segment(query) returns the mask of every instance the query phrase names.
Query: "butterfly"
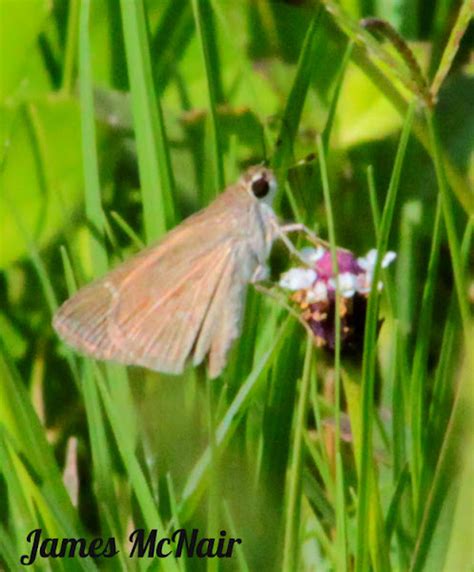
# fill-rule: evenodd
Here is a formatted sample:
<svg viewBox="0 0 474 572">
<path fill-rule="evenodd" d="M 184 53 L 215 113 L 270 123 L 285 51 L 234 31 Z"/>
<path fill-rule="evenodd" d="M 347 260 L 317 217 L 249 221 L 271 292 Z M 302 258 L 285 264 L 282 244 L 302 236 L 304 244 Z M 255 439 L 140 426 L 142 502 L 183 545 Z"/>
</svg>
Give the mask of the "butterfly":
<svg viewBox="0 0 474 572">
<path fill-rule="evenodd" d="M 225 366 L 229 349 L 239 335 L 248 284 L 268 277 L 267 260 L 274 240 L 280 229 L 271 205 L 277 189 L 276 178 L 270 169 L 255 165 L 247 170 L 236 183 L 226 188 L 210 205 L 186 219 L 157 242 L 118 266 L 103 277 L 80 289 L 59 308 L 53 319 L 53 326 L 63 340 L 80 352 L 98 359 L 114 361 L 129 365 L 139 365 L 162 373 L 181 374 L 189 361 L 196 366 L 207 357 L 209 378 L 214 378 L 220 375 Z"/>
</svg>

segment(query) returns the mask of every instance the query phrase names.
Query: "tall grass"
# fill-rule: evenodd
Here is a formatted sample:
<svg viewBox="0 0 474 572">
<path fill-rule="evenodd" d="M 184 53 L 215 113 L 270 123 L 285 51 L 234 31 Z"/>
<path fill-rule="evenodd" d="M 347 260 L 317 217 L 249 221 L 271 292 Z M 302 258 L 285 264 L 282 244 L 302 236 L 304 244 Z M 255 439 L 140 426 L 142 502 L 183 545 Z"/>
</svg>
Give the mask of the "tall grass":
<svg viewBox="0 0 474 572">
<path fill-rule="evenodd" d="M 463 43 L 455 61 L 452 30 L 435 19 L 423 29 L 413 13 L 400 27 L 438 43 L 434 53 L 440 59 L 439 35 L 447 37 L 447 50 L 439 62 L 429 62 L 439 103 L 427 109 L 425 96 L 412 81 L 404 60 L 358 24 L 354 16 L 368 16 L 366 2 L 343 2 L 350 14 L 328 1 L 304 7 L 262 2 L 223 6 L 208 1 L 98 3 L 73 0 L 20 15 L 9 5 L 5 21 L 20 30 L 18 38 L 6 26 L 5 42 L 23 63 L 22 77 L 6 67 L 1 96 L 6 119 L 1 172 L 8 244 L 2 251 L 2 295 L 7 303 L 0 310 L 0 560 L 7 571 L 20 569 L 20 556 L 28 552 L 27 534 L 39 527 L 47 537 L 115 537 L 120 552 L 115 558 L 43 560 L 45 569 L 216 570 L 430 570 L 470 570 L 472 555 L 459 540 L 466 519 L 472 464 L 469 434 L 472 403 L 470 339 L 472 335 L 467 266 L 471 237 L 468 156 L 473 143 L 463 130 L 465 117 L 455 113 L 452 89 L 468 101 L 470 92 L 463 77 Z M 161 236 L 189 213 L 208 203 L 229 179 L 225 175 L 262 160 L 262 136 L 270 150 L 280 189 L 276 207 L 281 219 L 304 222 L 330 241 L 335 269 L 337 245 L 363 253 L 372 248 L 399 251 L 402 273 L 382 269 L 379 255 L 368 304 L 362 356 L 345 354 L 337 321 L 335 353 L 319 348 L 282 304 L 249 288 L 242 333 L 219 380 L 209 382 L 204 368 L 188 369 L 180 379 L 80 357 L 57 341 L 49 323 L 59 301 L 134 251 L 137 245 Z M 222 529 L 242 539 L 232 559 L 130 559 L 128 536 L 135 528 L 156 529 L 164 536 L 181 527 L 217 537 Z M 273 279 L 292 262 L 277 244 L 272 255 Z M 466 29 L 468 2 L 464 2 L 455 25 L 461 34 Z M 399 224 L 414 203 L 421 217 L 412 225 Z M 77 122 L 79 146 L 66 137 L 66 122 Z M 354 124 L 360 127 L 355 141 L 345 142 Z M 428 21 L 436 11 L 416 3 Z M 457 143 L 445 133 L 449 118 Z M 298 161 L 311 153 L 318 158 L 302 164 Z M 126 84 L 131 97 L 117 90 Z"/>
</svg>

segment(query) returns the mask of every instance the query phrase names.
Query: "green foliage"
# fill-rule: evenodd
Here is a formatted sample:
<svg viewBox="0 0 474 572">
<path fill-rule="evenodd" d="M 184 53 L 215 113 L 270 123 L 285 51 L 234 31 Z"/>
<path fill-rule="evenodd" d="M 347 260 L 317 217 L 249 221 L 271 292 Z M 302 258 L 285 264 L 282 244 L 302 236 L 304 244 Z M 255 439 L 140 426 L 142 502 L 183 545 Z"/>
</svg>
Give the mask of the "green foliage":
<svg viewBox="0 0 474 572">
<path fill-rule="evenodd" d="M 0 561 L 8 571 L 19 569 L 28 531 L 41 527 L 47 537 L 115 537 L 120 553 L 115 558 L 44 560 L 45 569 L 215 570 L 468 571 L 474 564 L 472 546 L 466 540 L 472 503 L 472 332 L 467 271 L 472 231 L 474 80 L 467 35 L 459 42 L 473 13 L 468 0 L 457 11 L 455 2 L 372 2 L 356 0 L 299 3 L 202 0 L 29 0 L 27 10 L 14 0 L 0 0 L 1 107 L 0 234 L 0 411 Z M 381 298 L 373 287 L 367 311 L 363 356 L 346 356 L 338 323 L 334 355 L 315 347 L 293 315 L 273 298 L 249 288 L 243 329 L 221 378 L 209 384 L 203 368 L 188 369 L 181 379 L 82 358 L 64 346 L 51 329 L 51 314 L 69 294 L 206 204 L 246 167 L 269 158 L 281 185 L 275 206 L 281 219 L 302 221 L 332 243 L 364 255 L 371 247 L 398 252 L 397 272 L 376 266 L 374 284 L 381 278 L 385 285 Z M 218 537 L 221 528 L 243 540 L 232 559 L 128 559 L 128 533 L 140 527 L 166 534 L 180 527 Z M 271 258 L 273 279 L 290 263 L 284 249 L 277 244 Z M 427 80 L 413 73 L 408 55 L 396 51 L 406 44 L 415 53 Z M 357 18 L 384 17 L 407 44 L 383 24 L 361 27 Z M 311 153 L 318 159 L 299 163 Z"/>
</svg>

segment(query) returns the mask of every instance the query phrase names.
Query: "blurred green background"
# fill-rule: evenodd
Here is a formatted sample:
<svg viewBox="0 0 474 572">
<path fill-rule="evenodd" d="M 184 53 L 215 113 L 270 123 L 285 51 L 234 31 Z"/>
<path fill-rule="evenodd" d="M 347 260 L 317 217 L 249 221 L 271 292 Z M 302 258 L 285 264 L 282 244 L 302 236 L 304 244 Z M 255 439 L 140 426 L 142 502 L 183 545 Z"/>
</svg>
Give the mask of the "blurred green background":
<svg viewBox="0 0 474 572">
<path fill-rule="evenodd" d="M 44 561 L 40 566 L 66 570 L 83 568 L 217 570 L 473 570 L 472 513 L 472 388 L 467 340 L 472 332 L 467 271 L 473 206 L 474 78 L 472 6 L 452 0 L 344 0 L 339 3 L 194 0 L 0 0 L 0 105 L 1 109 L 0 236 L 0 558 L 8 570 L 20 569 L 19 555 L 26 551 L 25 534 L 40 526 L 49 537 L 115 536 L 123 551 L 114 559 Z M 399 254 L 381 304 L 384 321 L 376 345 L 361 359 L 342 359 L 341 366 L 305 341 L 304 329 L 273 300 L 249 290 L 243 334 L 221 379 L 209 385 L 204 369 L 189 370 L 181 379 L 84 360 L 63 346 L 51 328 L 51 313 L 71 292 L 207 204 L 248 165 L 269 159 L 281 180 L 276 209 L 282 220 L 305 222 L 327 239 L 329 212 L 335 220 L 335 242 L 363 256 L 386 230 L 389 248 Z M 164 530 L 196 527 L 215 535 L 222 527 L 244 540 L 233 560 L 128 560 L 126 534 L 139 526 Z M 368 15 L 385 19 L 405 39 L 428 80 L 420 82 L 400 52 L 376 29 L 373 34 L 357 23 Z M 341 389 L 341 414 L 350 418 L 353 434 L 334 442 L 335 386 Z M 288 264 L 284 249 L 277 245 L 272 260 L 273 278 Z M 426 93 L 433 78 L 441 78 L 435 105 L 426 108 Z M 370 395 L 368 361 L 376 362 L 374 407 L 363 397 Z M 324 201 L 320 164 L 327 162 L 331 202 Z M 389 187 L 397 193 L 392 213 L 380 221 Z M 402 166 L 394 160 L 403 153 L 402 125 L 409 137 Z M 370 449 L 359 449 L 358 429 L 370 439 Z M 407 110 L 412 101 L 416 109 L 411 133 Z M 357 472 L 366 457 L 365 480 Z M 318 135 L 322 135 L 325 158 L 318 149 Z M 297 163 L 311 154 L 309 164 Z"/>
</svg>

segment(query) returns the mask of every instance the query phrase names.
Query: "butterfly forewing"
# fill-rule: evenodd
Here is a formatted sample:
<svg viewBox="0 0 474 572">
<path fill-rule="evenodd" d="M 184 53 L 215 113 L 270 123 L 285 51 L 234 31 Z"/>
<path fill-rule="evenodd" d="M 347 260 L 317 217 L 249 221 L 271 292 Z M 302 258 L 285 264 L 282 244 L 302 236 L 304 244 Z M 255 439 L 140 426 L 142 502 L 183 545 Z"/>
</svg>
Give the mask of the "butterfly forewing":
<svg viewBox="0 0 474 572">
<path fill-rule="evenodd" d="M 121 307 L 119 320 L 111 322 L 121 328 L 122 335 L 121 346 L 127 349 L 129 356 L 126 362 L 142 365 L 158 371 L 173 373 L 179 373 L 183 370 L 186 360 L 191 353 L 196 340 L 223 275 L 229 272 L 228 266 L 230 259 L 228 244 L 223 244 L 220 248 L 202 256 L 188 271 L 179 282 L 164 296 L 158 299 L 131 318 L 125 301 Z M 211 265 L 214 272 L 209 273 Z M 209 351 L 208 346 L 204 355 Z"/>
<path fill-rule="evenodd" d="M 256 206 L 239 193 L 236 209 L 235 188 L 231 187 L 207 209 L 191 217 L 171 232 L 158 244 L 145 250 L 121 265 L 101 279 L 80 290 L 60 308 L 54 319 L 54 327 L 68 343 L 85 353 L 97 358 L 114 360 L 122 363 L 140 365 L 162 372 L 181 373 L 189 357 L 197 365 L 209 352 L 209 372 L 212 378 L 220 373 L 225 363 L 226 354 L 232 341 L 238 334 L 245 289 L 258 263 L 254 248 L 249 248 L 249 238 L 256 229 L 248 228 L 254 219 L 252 209 Z M 229 217 L 227 203 L 233 201 L 232 216 Z"/>
</svg>

